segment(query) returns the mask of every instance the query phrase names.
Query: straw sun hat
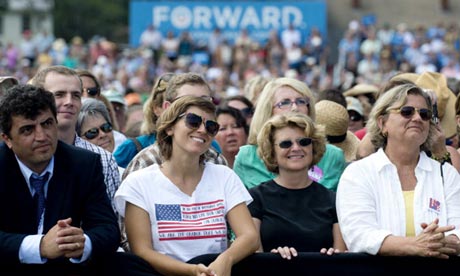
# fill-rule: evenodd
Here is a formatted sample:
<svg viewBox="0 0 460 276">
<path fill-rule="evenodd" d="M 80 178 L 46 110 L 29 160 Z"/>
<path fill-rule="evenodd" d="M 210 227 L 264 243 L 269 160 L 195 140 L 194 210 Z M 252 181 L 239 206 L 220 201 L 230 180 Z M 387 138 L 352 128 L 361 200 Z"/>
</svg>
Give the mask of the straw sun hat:
<svg viewBox="0 0 460 276">
<path fill-rule="evenodd" d="M 315 104 L 316 114 L 316 123 L 323 125 L 325 128 L 326 137 L 329 143 L 334 145 L 342 149 L 344 153 L 346 161 L 350 162 L 356 159 L 356 154 L 359 142 L 359 140 L 352 132 L 348 130 L 349 117 L 347 109 L 343 106 L 335 102 L 327 100 L 323 100 Z"/>
<path fill-rule="evenodd" d="M 378 91 L 379 90 L 377 86 L 372 85 L 368 84 L 358 84 L 347 90 L 342 94 L 346 97 L 349 96 L 357 96 L 361 95 L 370 94 L 374 96 L 374 97 L 377 95 Z"/>
</svg>

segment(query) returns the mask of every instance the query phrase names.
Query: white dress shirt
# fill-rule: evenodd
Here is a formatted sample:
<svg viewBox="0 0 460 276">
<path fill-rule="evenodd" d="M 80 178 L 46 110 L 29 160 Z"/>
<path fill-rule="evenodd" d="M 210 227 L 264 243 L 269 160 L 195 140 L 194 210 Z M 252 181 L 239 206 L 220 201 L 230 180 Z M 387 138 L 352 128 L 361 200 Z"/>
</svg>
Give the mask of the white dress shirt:
<svg viewBox="0 0 460 276">
<path fill-rule="evenodd" d="M 363 252 L 371 254 L 377 254 L 385 238 L 390 235 L 405 236 L 406 230 L 406 223 L 405 204 L 396 166 L 389 160 L 383 149 L 379 149 L 377 152 L 361 160 L 355 161 L 347 167 L 342 175 L 338 185 L 336 206 L 339 222 L 343 237 L 350 252 Z M 422 230 L 420 223 L 424 222 L 430 224 L 435 218 L 439 218 L 439 226 L 455 225 L 456 229 L 446 233 L 446 236 L 453 233 L 460 237 L 460 176 L 454 167 L 447 163 L 442 166 L 443 178 L 441 174 L 441 167 L 440 163 L 428 157 L 425 153 L 421 151 L 418 164 L 415 169 L 415 174 L 417 182 L 414 192 L 413 210 L 415 231 L 417 236 Z"/>
</svg>

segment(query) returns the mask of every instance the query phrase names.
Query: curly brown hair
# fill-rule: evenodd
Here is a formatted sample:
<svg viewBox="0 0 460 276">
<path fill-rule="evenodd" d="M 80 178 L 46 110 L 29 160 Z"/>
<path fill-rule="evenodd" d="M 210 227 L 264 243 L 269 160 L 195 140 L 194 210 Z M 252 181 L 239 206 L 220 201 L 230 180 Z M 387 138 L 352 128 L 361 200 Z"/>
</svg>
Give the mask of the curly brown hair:
<svg viewBox="0 0 460 276">
<path fill-rule="evenodd" d="M 304 131 L 305 136 L 312 139 L 313 151 L 313 159 L 310 168 L 319 162 L 323 155 L 326 149 L 326 140 L 323 127 L 316 125 L 310 117 L 304 114 L 295 112 L 288 112 L 288 113 L 276 115 L 271 118 L 265 123 L 257 137 L 258 148 L 257 152 L 264 162 L 268 170 L 277 174 L 279 173 L 279 169 L 275 155 L 274 145 L 275 146 L 274 136 L 277 130 L 285 127 L 298 128 Z"/>
</svg>

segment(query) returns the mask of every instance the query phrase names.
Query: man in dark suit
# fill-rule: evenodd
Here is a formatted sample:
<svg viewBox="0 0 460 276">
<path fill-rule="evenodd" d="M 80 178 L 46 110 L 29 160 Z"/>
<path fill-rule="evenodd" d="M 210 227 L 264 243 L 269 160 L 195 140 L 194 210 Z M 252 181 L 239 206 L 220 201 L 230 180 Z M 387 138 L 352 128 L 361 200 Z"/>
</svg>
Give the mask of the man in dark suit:
<svg viewBox="0 0 460 276">
<path fill-rule="evenodd" d="M 61 274 L 72 273 L 86 274 L 100 270 L 108 256 L 114 255 L 120 242 L 120 234 L 117 220 L 106 192 L 99 155 L 58 141 L 56 106 L 53 94 L 41 88 L 29 85 L 17 85 L 7 91 L 0 100 L 0 125 L 1 135 L 4 140 L 0 146 L 0 272 L 30 272 L 39 273 L 53 271 Z M 35 186 L 36 181 L 32 177 L 46 177 L 42 182 L 44 190 Z"/>
</svg>

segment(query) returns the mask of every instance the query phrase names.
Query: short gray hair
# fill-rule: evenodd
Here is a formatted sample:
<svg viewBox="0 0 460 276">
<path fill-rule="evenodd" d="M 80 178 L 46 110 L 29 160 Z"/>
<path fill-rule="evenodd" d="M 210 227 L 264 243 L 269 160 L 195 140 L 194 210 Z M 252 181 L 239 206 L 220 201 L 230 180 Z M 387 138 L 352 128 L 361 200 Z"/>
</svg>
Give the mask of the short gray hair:
<svg viewBox="0 0 460 276">
<path fill-rule="evenodd" d="M 78 116 L 76 127 L 76 131 L 79 136 L 82 134 L 81 131 L 81 127 L 85 120 L 89 117 L 93 117 L 102 116 L 107 122 L 112 123 L 110 117 L 109 112 L 107 108 L 103 102 L 99 100 L 92 98 L 83 98 L 82 101 L 82 106 L 80 112 Z"/>
</svg>

